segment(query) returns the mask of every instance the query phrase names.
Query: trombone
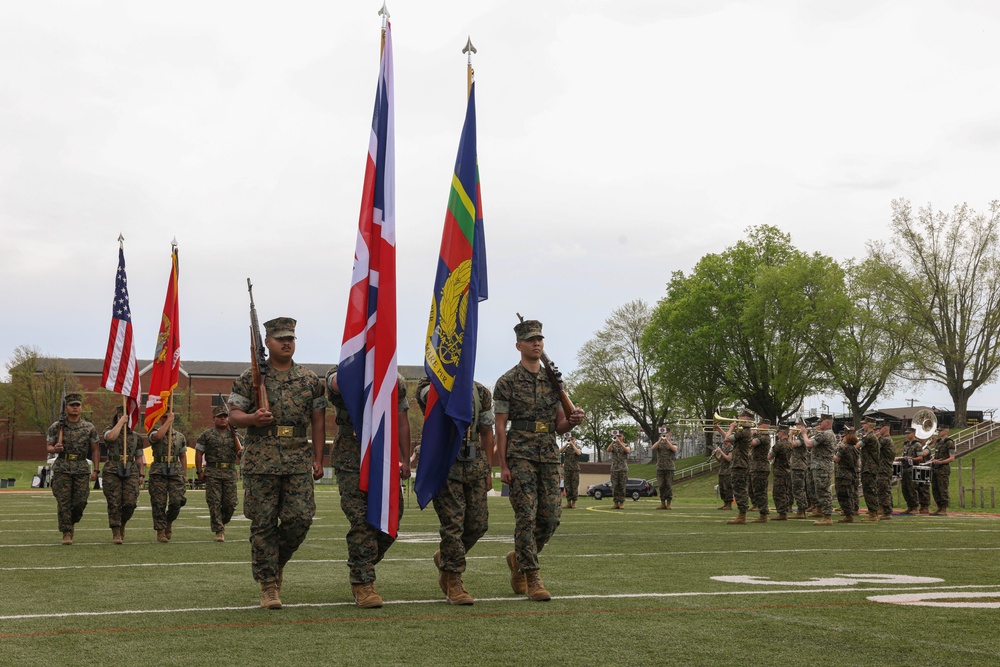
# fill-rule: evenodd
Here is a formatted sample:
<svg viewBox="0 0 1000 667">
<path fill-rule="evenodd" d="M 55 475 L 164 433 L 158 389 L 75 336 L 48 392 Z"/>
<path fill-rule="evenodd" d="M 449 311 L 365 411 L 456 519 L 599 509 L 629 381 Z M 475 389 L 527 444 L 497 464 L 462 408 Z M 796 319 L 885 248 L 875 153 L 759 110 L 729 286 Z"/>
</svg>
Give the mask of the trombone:
<svg viewBox="0 0 1000 667">
<path fill-rule="evenodd" d="M 758 424 L 755 420 L 750 419 L 730 418 L 723 417 L 716 412 L 713 420 L 714 424 L 735 422 L 738 427 L 745 428 L 757 428 Z"/>
</svg>

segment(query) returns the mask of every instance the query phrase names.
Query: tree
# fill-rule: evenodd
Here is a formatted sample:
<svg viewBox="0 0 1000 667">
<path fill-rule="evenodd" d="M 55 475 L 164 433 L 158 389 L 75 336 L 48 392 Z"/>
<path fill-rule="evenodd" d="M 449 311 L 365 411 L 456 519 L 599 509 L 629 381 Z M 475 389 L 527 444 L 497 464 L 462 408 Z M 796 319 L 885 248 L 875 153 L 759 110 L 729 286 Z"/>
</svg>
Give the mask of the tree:
<svg viewBox="0 0 1000 667">
<path fill-rule="evenodd" d="M 966 204 L 955 206 L 952 212 L 934 211 L 930 204 L 914 214 L 907 199 L 893 200 L 891 228 L 895 236 L 894 252 L 890 254 L 883 243 L 869 244 L 870 256 L 884 262 L 887 271 L 886 284 L 912 324 L 908 341 L 913 357 L 908 376 L 915 381 L 931 381 L 945 385 L 954 402 L 956 424 L 965 424 L 969 399 L 979 387 L 994 380 L 1000 365 L 1000 201 L 991 201 L 989 214 L 978 213 Z"/>
<path fill-rule="evenodd" d="M 759 416 L 781 418 L 800 406 L 805 396 L 824 385 L 800 328 L 793 324 L 798 315 L 790 303 L 780 300 L 775 290 L 762 291 L 760 281 L 774 267 L 780 267 L 804 255 L 791 244 L 790 237 L 774 227 L 765 225 L 749 229 L 745 237 L 722 253 L 703 256 L 687 278 L 677 273 L 668 288 L 668 294 L 657 306 L 656 324 L 666 328 L 658 345 L 654 345 L 656 362 L 660 368 L 669 368 L 673 357 L 686 364 L 685 350 L 691 351 L 695 366 L 705 379 L 702 402 L 713 382 L 721 386 L 720 396 L 735 396 Z M 701 347 L 699 353 L 683 341 L 684 336 Z"/>
<path fill-rule="evenodd" d="M 567 383 L 567 389 L 575 404 L 586 412 L 587 418 L 582 424 L 574 429 L 579 440 L 586 447 L 592 447 L 595 453 L 595 461 L 603 461 L 603 447 L 610 440 L 610 432 L 617 420 L 621 419 L 622 411 L 619 405 L 611 399 L 613 393 L 610 388 L 600 386 L 592 382 L 569 379 Z"/>
<path fill-rule="evenodd" d="M 630 416 L 651 441 L 656 441 L 659 426 L 665 423 L 669 411 L 670 395 L 665 385 L 653 377 L 655 372 L 648 350 L 642 343 L 642 336 L 650 321 L 652 312 L 648 304 L 641 300 L 635 300 L 616 309 L 606 321 L 604 327 L 578 351 L 578 375 L 582 380 L 592 383 L 595 391 Z"/>
<path fill-rule="evenodd" d="M 50 425 L 60 417 L 63 393 L 79 392 L 79 384 L 61 360 L 45 356 L 36 348 L 22 345 L 16 348 L 6 366 L 11 379 L 6 400 L 9 413 L 13 418 L 16 429 L 37 431 L 45 434 Z"/>
</svg>

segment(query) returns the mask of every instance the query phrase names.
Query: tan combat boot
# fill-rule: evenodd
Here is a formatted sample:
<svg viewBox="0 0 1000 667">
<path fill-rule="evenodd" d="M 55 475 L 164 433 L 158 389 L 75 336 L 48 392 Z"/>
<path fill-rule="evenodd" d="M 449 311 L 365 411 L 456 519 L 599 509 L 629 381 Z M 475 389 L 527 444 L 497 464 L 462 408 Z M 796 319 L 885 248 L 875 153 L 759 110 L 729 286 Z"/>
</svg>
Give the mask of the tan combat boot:
<svg viewBox="0 0 1000 667">
<path fill-rule="evenodd" d="M 746 522 L 745 513 L 741 512 L 736 518 L 728 520 L 726 524 L 745 524 Z"/>
<path fill-rule="evenodd" d="M 667 508 L 666 502 L 665 500 L 661 500 L 659 506 L 654 509 L 662 510 L 666 510 Z"/>
<path fill-rule="evenodd" d="M 844 517 L 838 520 L 838 523 L 853 523 L 854 521 L 853 515 L 845 515 Z"/>
<path fill-rule="evenodd" d="M 791 519 L 806 519 L 807 517 L 806 513 L 804 510 L 800 510 L 791 517 Z"/>
<path fill-rule="evenodd" d="M 260 606 L 265 609 L 275 610 L 283 608 L 279 595 L 278 587 L 275 582 L 268 582 L 266 583 L 261 583 L 261 599 Z"/>
<path fill-rule="evenodd" d="M 723 505 L 717 508 L 717 510 L 723 510 L 730 509 L 730 503 L 724 503 Z"/>
<path fill-rule="evenodd" d="M 669 501 L 668 500 L 666 507 L 667 510 L 672 510 L 672 503 Z"/>
<path fill-rule="evenodd" d="M 927 506 L 921 506 L 919 510 L 919 514 L 922 515 L 929 515 L 929 507 Z"/>
<path fill-rule="evenodd" d="M 449 604 L 458 605 L 472 605 L 475 599 L 470 595 L 465 587 L 460 573 L 445 572 L 446 588 L 445 595 Z"/>
<path fill-rule="evenodd" d="M 368 582 L 359 584 L 352 584 L 352 591 L 356 604 L 362 608 L 380 608 L 383 604 L 383 600 L 375 591 L 373 583 Z"/>
<path fill-rule="evenodd" d="M 886 512 L 883 511 L 880 516 L 880 520 L 890 520 L 893 518 L 891 509 L 890 511 Z"/>
<path fill-rule="evenodd" d="M 515 594 L 525 594 L 527 590 L 526 578 L 524 573 L 520 571 L 517 563 L 515 551 L 510 551 L 506 556 L 506 561 L 510 570 L 510 584 L 512 589 Z"/>
<path fill-rule="evenodd" d="M 875 522 L 879 521 L 879 514 L 876 512 L 869 511 L 865 517 L 860 521 L 865 522 Z"/>
<path fill-rule="evenodd" d="M 533 570 L 525 573 L 528 596 L 531 601 L 549 601 L 551 597 L 550 593 L 545 589 L 543 585 L 537 570 Z"/>
<path fill-rule="evenodd" d="M 61 544 L 64 545 L 72 545 L 73 541 L 73 535 L 72 531 L 66 531 L 62 533 L 62 537 Z"/>
<path fill-rule="evenodd" d="M 225 542 L 225 532 L 224 530 L 220 530 L 215 533 L 215 541 L 218 542 Z"/>
<path fill-rule="evenodd" d="M 820 515 L 824 518 L 814 522 L 813 525 L 818 526 L 832 526 L 833 524 L 831 515 Z"/>
<path fill-rule="evenodd" d="M 158 542 L 165 543 L 169 541 L 163 529 L 156 529 L 157 538 L 156 538 Z"/>
<path fill-rule="evenodd" d="M 433 561 L 438 571 L 438 580 L 439 586 L 444 594 L 448 597 L 448 590 L 447 573 L 442 570 L 441 562 L 441 555 L 440 550 L 437 550 L 433 556 Z"/>
<path fill-rule="evenodd" d="M 906 507 L 908 508 L 904 511 L 900 512 L 901 515 L 911 515 L 916 514 L 917 507 Z"/>
<path fill-rule="evenodd" d="M 123 544 L 122 532 L 120 527 L 112 527 L 112 535 L 113 533 L 112 543 L 118 545 Z"/>
<path fill-rule="evenodd" d="M 168 522 L 165 530 L 164 533 L 167 539 L 168 540 L 172 538 L 172 521 Z"/>
<path fill-rule="evenodd" d="M 760 514 L 759 517 L 751 521 L 751 523 L 764 523 L 768 522 L 768 515 L 764 514 Z"/>
<path fill-rule="evenodd" d="M 777 517 L 772 520 L 775 521 L 784 521 L 788 520 L 787 514 L 785 513 L 779 513 Z"/>
</svg>

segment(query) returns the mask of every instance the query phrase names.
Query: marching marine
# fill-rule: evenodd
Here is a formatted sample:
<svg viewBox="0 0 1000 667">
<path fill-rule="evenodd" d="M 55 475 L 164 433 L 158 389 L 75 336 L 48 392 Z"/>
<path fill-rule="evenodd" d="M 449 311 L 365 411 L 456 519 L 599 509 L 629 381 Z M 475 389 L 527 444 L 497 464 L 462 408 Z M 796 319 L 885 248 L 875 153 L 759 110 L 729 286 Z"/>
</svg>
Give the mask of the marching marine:
<svg viewBox="0 0 1000 667">
<path fill-rule="evenodd" d="M 65 399 L 65 418 L 53 423 L 48 429 L 46 439 L 48 454 L 57 454 L 57 459 L 52 466 L 52 492 L 57 502 L 58 527 L 62 534 L 62 545 L 72 545 L 75 525 L 80 521 L 89 499 L 90 487 L 89 481 L 97 481 L 100 456 L 97 429 L 92 423 L 82 418 L 82 396 L 78 393 L 69 393 Z M 94 465 L 92 474 L 88 461 L 88 454 L 92 458 Z"/>
<path fill-rule="evenodd" d="M 566 508 L 575 509 L 579 493 L 580 465 L 580 459 L 582 452 L 577 443 L 575 436 L 571 432 L 566 442 L 560 450 L 563 456 L 564 488 L 566 500 Z"/>
<path fill-rule="evenodd" d="M 185 436 L 173 427 L 175 413 L 166 413 L 161 417 L 159 426 L 148 434 L 148 439 L 152 449 L 153 461 L 149 466 L 149 491 L 154 528 L 156 532 L 158 542 L 165 543 L 172 538 L 172 526 L 186 502 L 185 488 L 187 472 L 186 467 L 186 452 L 187 448 Z"/>
<path fill-rule="evenodd" d="M 656 509 L 663 509 L 670 510 L 673 496 L 672 489 L 676 465 L 675 458 L 678 447 L 670 439 L 670 428 L 666 429 L 657 442 L 653 444 L 651 449 L 656 453 L 656 471 L 660 504 Z"/>
<path fill-rule="evenodd" d="M 141 438 L 137 433 L 126 428 L 128 416 L 119 408 L 111 427 L 103 435 L 107 448 L 108 457 L 102 472 L 102 489 L 107 501 L 109 525 L 112 531 L 112 543 L 117 544 L 124 544 L 125 527 L 136 509 L 140 488 L 144 478 L 145 463 Z"/>
<path fill-rule="evenodd" d="M 236 433 L 228 427 L 228 411 L 225 406 L 220 405 L 213 408 L 213 427 L 205 430 L 198 437 L 195 447 L 197 452 L 195 461 L 197 478 L 205 484 L 205 495 L 210 515 L 211 528 L 215 535 L 215 541 L 225 542 L 225 526 L 230 522 L 238 500 L 237 488 L 239 451 L 239 442 Z"/>
</svg>

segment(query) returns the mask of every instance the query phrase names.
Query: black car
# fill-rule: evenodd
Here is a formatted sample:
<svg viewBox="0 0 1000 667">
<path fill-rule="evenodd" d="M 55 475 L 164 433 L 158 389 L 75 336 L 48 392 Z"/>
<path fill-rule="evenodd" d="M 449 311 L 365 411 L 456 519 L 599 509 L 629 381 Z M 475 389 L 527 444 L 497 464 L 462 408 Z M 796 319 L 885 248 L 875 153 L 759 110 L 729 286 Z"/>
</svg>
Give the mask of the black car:
<svg viewBox="0 0 1000 667">
<path fill-rule="evenodd" d="M 642 497 L 649 497 L 656 496 L 657 492 L 655 486 L 646 480 L 637 478 L 628 478 L 626 486 L 626 496 L 631 497 L 634 501 L 638 501 Z M 588 487 L 587 495 L 592 497 L 596 500 L 612 496 L 612 486 L 610 481 Z"/>
</svg>

